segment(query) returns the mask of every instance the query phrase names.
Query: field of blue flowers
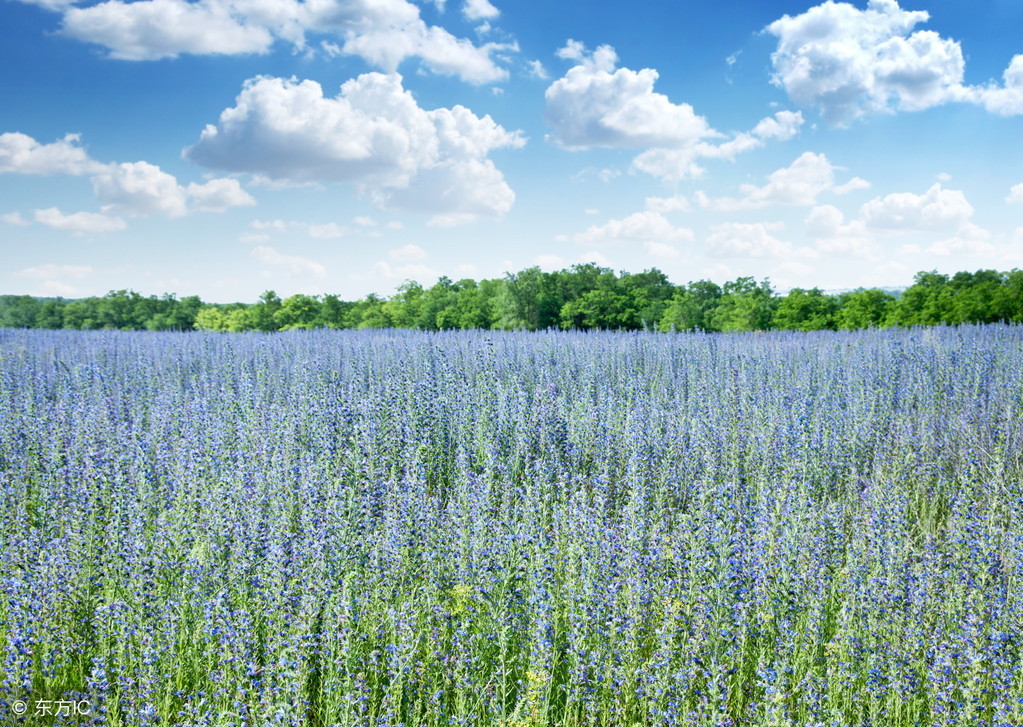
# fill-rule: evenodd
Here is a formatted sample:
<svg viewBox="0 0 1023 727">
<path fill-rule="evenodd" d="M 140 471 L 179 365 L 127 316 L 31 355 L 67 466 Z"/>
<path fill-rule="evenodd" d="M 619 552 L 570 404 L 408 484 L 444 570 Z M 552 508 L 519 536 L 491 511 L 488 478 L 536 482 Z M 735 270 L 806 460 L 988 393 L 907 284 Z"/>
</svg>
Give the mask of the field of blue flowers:
<svg viewBox="0 0 1023 727">
<path fill-rule="evenodd" d="M 729 725 L 1021 725 L 1023 715 L 1023 326 L 991 326 L 836 333 L 662 334 L 333 331 L 238 335 L 0 330 L 0 619 L 4 652 L 0 688 L 0 725 L 352 726 Z M 69 717 L 39 711 L 42 700 L 66 700 L 81 708 Z"/>
</svg>

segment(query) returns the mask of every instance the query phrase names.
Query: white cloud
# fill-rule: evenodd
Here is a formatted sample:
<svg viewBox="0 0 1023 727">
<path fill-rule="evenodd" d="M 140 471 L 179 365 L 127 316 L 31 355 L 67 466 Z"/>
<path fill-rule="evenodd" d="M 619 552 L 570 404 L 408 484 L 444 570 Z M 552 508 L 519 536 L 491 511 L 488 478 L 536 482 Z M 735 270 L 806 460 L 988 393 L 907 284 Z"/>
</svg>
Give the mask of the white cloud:
<svg viewBox="0 0 1023 727">
<path fill-rule="evenodd" d="M 959 256 L 989 257 L 999 252 L 999 248 L 990 242 L 984 235 L 978 237 L 958 236 L 935 242 L 926 248 L 926 252 L 940 257 Z"/>
<path fill-rule="evenodd" d="M 466 39 L 457 38 L 442 27 L 428 26 L 420 16 L 419 7 L 405 0 L 204 0 L 195 3 L 186 0 L 108 0 L 95 5 L 64 9 L 63 34 L 107 48 L 111 57 L 128 60 L 152 60 L 188 54 L 236 55 L 269 52 L 277 38 L 292 45 L 296 51 L 307 50 L 307 34 L 326 34 L 343 41 L 340 45 L 324 38 L 318 46 L 329 56 L 351 53 L 387 71 L 394 71 L 405 59 L 418 57 L 426 68 L 436 73 L 454 75 L 473 83 L 487 83 L 507 78 L 507 71 L 496 64 L 493 55 L 516 50 L 515 46 L 490 43 L 478 46 Z M 465 10 L 467 16 L 494 17 L 498 11 L 486 0 L 468 0 Z"/>
<path fill-rule="evenodd" d="M 21 133 L 0 133 L 0 173 L 12 173 L 48 176 L 58 174 L 80 175 L 92 173 L 102 168 L 101 164 L 90 159 L 86 151 L 78 145 L 80 138 L 79 134 L 68 134 L 60 140 L 47 144 L 41 144 L 31 137 Z"/>
<path fill-rule="evenodd" d="M 158 166 L 143 162 L 112 164 L 106 170 L 92 178 L 93 191 L 103 205 L 103 212 L 139 216 L 160 215 L 170 217 L 181 217 L 187 213 L 186 193 L 175 177 L 161 170 Z"/>
<path fill-rule="evenodd" d="M 868 113 L 921 110 L 954 101 L 975 103 L 1001 115 L 1023 114 L 1023 55 L 1015 56 L 1003 75 L 1003 85 L 963 86 L 965 64 L 960 42 L 941 37 L 936 31 L 913 29 L 930 18 L 928 11 L 904 11 L 895 0 L 870 0 L 863 11 L 848 3 L 827 1 L 795 17 L 785 15 L 765 29 L 778 38 L 778 47 L 772 55 L 775 83 L 784 88 L 790 97 L 798 103 L 819 108 L 825 121 L 840 126 Z"/>
<path fill-rule="evenodd" d="M 139 216 L 163 216 L 173 218 L 185 216 L 194 208 L 202 211 L 221 212 L 233 206 L 250 206 L 255 204 L 255 200 L 243 190 L 237 180 L 225 178 L 214 179 L 202 184 L 190 183 L 187 188 L 180 185 L 174 176 L 162 170 L 159 166 L 141 161 L 107 165 L 104 170 L 92 177 L 92 184 L 95 195 L 104 204 L 102 212 Z"/>
<path fill-rule="evenodd" d="M 854 177 L 845 183 L 833 187 L 830 191 L 836 194 L 841 195 L 847 194 L 855 191 L 868 189 L 872 186 L 870 182 L 858 177 Z"/>
<path fill-rule="evenodd" d="M 589 251 L 579 256 L 578 261 L 581 264 L 594 264 L 600 267 L 609 268 L 613 267 L 612 262 L 604 255 L 598 251 Z"/>
<path fill-rule="evenodd" d="M 295 277 L 308 276 L 322 279 L 326 274 L 326 268 L 322 264 L 300 256 L 282 254 L 270 246 L 259 246 L 253 249 L 252 254 L 258 261 L 267 265 L 283 267 L 287 269 L 290 275 Z"/>
<path fill-rule="evenodd" d="M 644 248 L 648 254 L 652 257 L 664 259 L 671 259 L 680 257 L 681 253 L 677 248 L 667 243 L 652 241 L 644 242 Z"/>
<path fill-rule="evenodd" d="M 765 139 L 787 140 L 792 138 L 798 134 L 804 122 L 802 112 L 780 111 L 773 116 L 762 119 L 754 128 L 752 132 L 755 136 Z"/>
<path fill-rule="evenodd" d="M 602 225 L 591 226 L 585 231 L 574 236 L 575 243 L 589 245 L 608 245 L 620 242 L 658 242 L 662 243 L 693 240 L 693 233 L 690 229 L 674 226 L 659 212 L 649 210 L 635 213 L 623 219 L 613 219 Z"/>
<path fill-rule="evenodd" d="M 34 218 L 36 222 L 56 229 L 78 233 L 98 233 L 124 230 L 127 226 L 123 219 L 102 214 L 86 212 L 79 212 L 65 215 L 57 207 L 43 209 L 34 210 Z"/>
<path fill-rule="evenodd" d="M 871 259 L 876 257 L 877 246 L 872 235 L 867 230 L 862 220 L 854 220 L 847 224 L 843 212 L 831 205 L 821 205 L 813 208 L 805 219 L 806 233 L 815 239 L 816 249 L 831 254 L 840 254 Z"/>
<path fill-rule="evenodd" d="M 416 280 L 422 282 L 439 277 L 440 272 L 428 266 L 419 264 L 409 264 L 393 267 L 388 263 L 384 261 L 380 261 L 375 264 L 373 270 L 375 276 L 390 280 Z"/>
<path fill-rule="evenodd" d="M 861 217 L 868 228 L 876 230 L 959 230 L 967 226 L 974 211 L 962 191 L 943 189 L 940 183 L 936 183 L 922 195 L 910 193 L 895 193 L 869 201 L 861 207 Z"/>
<path fill-rule="evenodd" d="M 560 256 L 552 254 L 544 254 L 535 257 L 532 262 L 546 272 L 550 272 L 563 269 L 567 267 L 566 261 Z"/>
<path fill-rule="evenodd" d="M 256 219 L 251 222 L 250 225 L 253 229 L 262 230 L 268 229 L 278 231 L 285 231 L 288 227 L 288 223 L 282 220 L 265 221 Z"/>
<path fill-rule="evenodd" d="M 403 87 L 401 76 L 367 73 L 345 83 L 337 97 L 325 98 L 318 82 L 259 77 L 246 82 L 233 107 L 222 112 L 218 126 L 208 125 L 197 143 L 185 151 L 187 158 L 209 167 L 256 174 L 290 182 L 329 181 L 352 181 L 380 207 L 435 214 L 435 223 L 448 219 L 469 220 L 481 217 L 500 217 L 511 208 L 515 195 L 487 155 L 496 148 L 519 148 L 526 142 L 519 132 L 508 132 L 488 116 L 478 117 L 462 106 L 424 111 Z"/>
<path fill-rule="evenodd" d="M 974 209 L 961 191 L 945 189 L 937 182 L 923 194 L 895 193 L 873 199 L 861 206 L 858 218 L 846 222 L 841 210 L 829 205 L 814 207 L 806 218 L 806 233 L 815 239 L 816 249 L 823 252 L 844 254 L 877 260 L 879 249 L 878 240 L 897 238 L 907 240 L 897 251 L 904 255 L 918 256 L 925 253 L 943 257 L 955 255 L 993 255 L 1002 249 L 990 241 L 991 233 L 972 221 Z M 943 239 L 933 240 L 938 235 L 944 235 Z"/>
<path fill-rule="evenodd" d="M 181 54 L 222 54 L 227 55 L 268 52 L 274 40 L 267 27 L 246 23 L 228 2 L 194 2 L 183 0 L 144 0 L 128 3 L 110 0 L 89 7 L 70 7 L 65 11 L 62 32 L 79 40 L 107 47 L 110 57 L 127 60 L 151 60 L 176 57 Z"/>
<path fill-rule="evenodd" d="M 170 217 L 180 217 L 190 212 L 188 201 L 194 202 L 194 208 L 205 211 L 221 211 L 232 206 L 255 204 L 255 200 L 242 189 L 237 181 L 232 179 L 215 179 L 203 184 L 190 184 L 187 189 L 181 186 L 175 177 L 161 170 L 158 166 L 145 162 L 103 164 L 92 159 L 79 144 L 80 135 L 68 134 L 61 140 L 48 144 L 41 144 L 31 137 L 20 133 L 0 133 L 0 172 L 39 175 L 90 175 L 94 193 L 103 205 L 103 212 L 133 216 L 160 215 Z"/>
<path fill-rule="evenodd" d="M 203 184 L 189 183 L 186 192 L 195 209 L 207 212 L 222 212 L 232 207 L 245 206 L 254 206 L 256 202 L 241 186 L 237 179 L 230 178 L 221 178 L 211 180 Z"/>
<path fill-rule="evenodd" d="M 759 121 L 752 131 L 736 134 L 733 138 L 717 143 L 702 141 L 689 145 L 676 148 L 659 148 L 649 149 L 635 158 L 632 164 L 633 169 L 670 181 L 700 177 L 704 170 L 698 163 L 698 159 L 721 159 L 733 161 L 737 155 L 762 147 L 769 140 L 786 140 L 795 135 L 803 123 L 802 114 L 782 111 Z"/>
<path fill-rule="evenodd" d="M 618 57 L 612 46 L 602 45 L 591 53 L 580 42 L 570 39 L 556 54 L 561 58 L 577 62 L 564 76 L 551 84 L 546 91 L 545 119 L 553 130 L 550 140 L 566 149 L 579 150 L 597 147 L 643 149 L 631 165 L 633 169 L 670 181 L 699 176 L 703 171 L 696 161 L 701 158 L 733 159 L 738 154 L 762 146 L 767 139 L 784 140 L 796 135 L 803 122 L 801 112 L 782 111 L 758 123 L 751 132 L 738 134 L 716 144 L 709 139 L 725 139 L 725 135 L 714 130 L 704 117 L 697 115 L 690 104 L 671 102 L 666 96 L 653 90 L 659 73 L 650 67 L 636 71 L 626 68 L 616 68 Z"/>
<path fill-rule="evenodd" d="M 462 10 L 464 16 L 469 20 L 491 19 L 500 15 L 500 11 L 492 4 L 487 0 L 465 0 Z"/>
<path fill-rule="evenodd" d="M 15 211 L 15 212 L 8 213 L 0 216 L 0 221 L 13 226 L 29 226 L 31 223 L 23 218 L 19 212 Z"/>
<path fill-rule="evenodd" d="M 541 61 L 537 60 L 533 60 L 528 62 L 529 71 L 531 76 L 538 79 L 545 80 L 549 79 L 549 75 Z"/>
<path fill-rule="evenodd" d="M 1010 190 L 1010 192 L 1005 201 L 1011 204 L 1019 204 L 1023 203 L 1023 183 L 1021 183 L 1013 186 Z"/>
<path fill-rule="evenodd" d="M 909 31 L 929 18 L 927 11 L 907 11 L 900 8 L 896 0 L 870 0 L 867 9 L 862 11 L 847 3 L 826 2 L 794 17 L 784 16 L 766 28 L 780 40 L 772 58 L 775 71 L 774 80 L 798 103 L 818 107 L 827 123 L 844 124 L 866 113 L 898 109 L 919 110 L 952 100 L 960 90 L 964 69 L 963 56 L 958 42 L 942 38 L 932 31 Z"/>
<path fill-rule="evenodd" d="M 1023 54 L 1013 57 L 1003 76 L 1003 85 L 999 87 L 994 85 L 989 85 L 985 87 L 971 87 L 969 91 L 971 100 L 984 106 L 987 110 L 1000 115 L 1016 115 L 1023 114 Z"/>
<path fill-rule="evenodd" d="M 95 271 L 91 266 L 45 264 L 39 266 L 29 267 L 15 274 L 20 277 L 37 280 L 79 279 L 87 277 Z"/>
<path fill-rule="evenodd" d="M 22 0 L 20 1 L 26 4 L 33 5 L 52 11 L 59 11 L 73 4 L 78 0 Z"/>
<path fill-rule="evenodd" d="M 373 218 L 366 216 L 357 216 L 351 221 L 355 224 L 361 227 L 377 227 L 377 222 Z"/>
<path fill-rule="evenodd" d="M 692 208 L 689 200 L 683 195 L 675 195 L 671 197 L 648 197 L 645 201 L 645 209 L 655 212 L 662 213 L 666 213 L 676 211 L 688 211 Z"/>
<path fill-rule="evenodd" d="M 422 260 L 427 257 L 427 252 L 420 246 L 413 244 L 407 244 L 402 247 L 390 250 L 388 254 L 391 259 L 400 262 L 412 262 Z"/>
<path fill-rule="evenodd" d="M 307 226 L 307 234 L 314 239 L 337 239 L 342 237 L 349 233 L 349 229 L 334 222 L 323 224 Z"/>
<path fill-rule="evenodd" d="M 616 169 L 606 168 L 599 168 L 590 166 L 582 169 L 571 177 L 573 182 L 585 182 L 591 179 L 596 179 L 606 184 L 608 184 L 621 175 L 620 171 Z"/>
<path fill-rule="evenodd" d="M 697 201 L 702 207 L 719 211 L 730 211 L 761 208 L 771 205 L 810 206 L 815 204 L 818 196 L 825 192 L 844 193 L 870 185 L 863 180 L 855 178 L 840 186 L 835 185 L 834 173 L 838 168 L 832 165 L 824 154 L 805 152 L 789 166 L 771 173 L 767 184 L 763 186 L 744 184 L 739 187 L 744 194 L 742 198 L 723 198 L 711 199 L 701 192 L 696 195 Z"/>
<path fill-rule="evenodd" d="M 779 222 L 739 223 L 729 223 L 711 225 L 711 233 L 707 239 L 707 246 L 712 254 L 729 257 L 772 258 L 788 258 L 798 254 L 809 257 L 813 255 L 812 251 L 804 249 L 797 251 L 789 242 L 780 240 L 771 233 L 784 231 L 784 224 Z"/>
<path fill-rule="evenodd" d="M 627 68 L 615 69 L 617 56 L 612 46 L 602 45 L 590 55 L 577 41 L 569 40 L 566 46 L 558 51 L 559 57 L 580 62 L 546 90 L 545 118 L 554 130 L 552 139 L 564 148 L 583 149 L 598 147 L 637 148 L 690 145 L 701 139 L 717 135 L 703 117 L 696 115 L 690 104 L 672 104 L 665 95 L 652 91 L 658 74 L 654 69 L 631 70 Z"/>
</svg>

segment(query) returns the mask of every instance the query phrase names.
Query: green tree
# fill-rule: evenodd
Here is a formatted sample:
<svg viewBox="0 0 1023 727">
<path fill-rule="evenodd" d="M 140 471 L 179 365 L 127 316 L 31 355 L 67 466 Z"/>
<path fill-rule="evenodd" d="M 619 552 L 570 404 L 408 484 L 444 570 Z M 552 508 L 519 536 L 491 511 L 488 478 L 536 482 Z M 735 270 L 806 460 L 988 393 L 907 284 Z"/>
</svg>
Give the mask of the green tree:
<svg viewBox="0 0 1023 727">
<path fill-rule="evenodd" d="M 281 306 L 274 314 L 274 322 L 277 330 L 308 329 L 317 327 L 317 319 L 320 312 L 320 302 L 314 297 L 302 294 L 296 294 L 289 297 L 282 302 Z"/>
<path fill-rule="evenodd" d="M 714 330 L 725 331 L 769 330 L 771 326 L 776 302 L 769 281 L 765 279 L 758 285 L 753 277 L 740 277 L 736 281 L 725 283 L 722 289 L 722 295 L 717 306 L 710 317 L 710 323 Z"/>
<path fill-rule="evenodd" d="M 13 328 L 32 328 L 37 326 L 37 318 L 42 307 L 41 301 L 28 295 L 5 295 L 0 297 L 0 327 Z"/>
<path fill-rule="evenodd" d="M 777 303 L 773 321 L 775 328 L 789 330 L 834 330 L 836 326 L 835 314 L 838 308 L 837 298 L 824 294 L 818 287 L 808 291 L 800 288 L 794 288 Z"/>
<path fill-rule="evenodd" d="M 635 312 L 636 319 L 635 326 L 645 330 L 656 330 L 677 288 L 662 271 L 652 268 L 637 274 L 623 273 L 619 279 L 620 287 L 632 298 L 631 307 Z"/>
<path fill-rule="evenodd" d="M 722 295 L 721 287 L 710 281 L 704 280 L 690 283 L 685 287 L 680 287 L 668 303 L 658 323 L 658 329 L 665 332 L 674 331 L 691 331 L 696 330 L 715 331 L 712 321 L 712 314 L 717 307 Z"/>
<path fill-rule="evenodd" d="M 889 313 L 896 300 L 894 296 L 880 289 L 858 289 L 858 290 L 842 294 L 839 298 L 835 320 L 838 327 L 844 329 L 859 329 L 882 326 L 889 318 Z"/>
<path fill-rule="evenodd" d="M 280 309 L 282 305 L 282 300 L 272 289 L 261 294 L 256 304 L 245 309 L 244 315 L 237 310 L 231 312 L 232 326 L 246 326 L 237 330 L 256 330 L 268 332 L 277 330 L 275 315 Z"/>
<path fill-rule="evenodd" d="M 947 322 L 952 318 L 953 308 L 953 292 L 949 285 L 949 279 L 947 275 L 940 274 L 935 271 L 917 273 L 914 279 L 914 284 L 905 290 L 895 305 L 891 306 L 889 322 L 900 325 L 933 325 Z"/>
</svg>

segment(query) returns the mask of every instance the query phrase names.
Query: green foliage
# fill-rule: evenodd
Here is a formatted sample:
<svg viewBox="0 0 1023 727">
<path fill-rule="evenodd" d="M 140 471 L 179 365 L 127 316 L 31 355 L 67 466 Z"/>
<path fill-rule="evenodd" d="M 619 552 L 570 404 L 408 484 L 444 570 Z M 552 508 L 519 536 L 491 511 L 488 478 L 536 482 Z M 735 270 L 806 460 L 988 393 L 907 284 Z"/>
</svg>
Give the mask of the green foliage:
<svg viewBox="0 0 1023 727">
<path fill-rule="evenodd" d="M 795 288 L 780 297 L 768 282 L 744 276 L 720 286 L 706 279 L 676 286 L 658 268 L 636 273 L 619 272 L 590 263 L 548 273 L 535 266 L 497 279 L 483 280 L 439 278 L 431 287 L 407 280 L 388 299 L 373 294 L 350 302 L 333 295 L 316 296 L 297 294 L 283 300 L 273 291 L 265 291 L 254 304 L 205 304 L 197 297 L 147 296 L 128 290 L 111 291 L 105 296 L 73 300 L 38 298 L 26 295 L 0 295 L 0 328 L 268 331 L 325 328 L 349 329 L 394 327 L 436 331 L 456 329 L 542 330 L 553 328 L 584 330 L 734 331 L 859 329 L 872 327 L 1005 322 L 1023 322 L 1023 271 L 982 270 L 945 275 L 934 271 L 917 273 L 913 285 L 897 296 L 880 289 L 862 289 L 831 296 L 820 290 Z"/>
<path fill-rule="evenodd" d="M 742 331 L 765 330 L 772 328 L 773 316 L 777 303 L 770 285 L 766 278 L 758 285 L 752 277 L 740 277 L 736 281 L 727 283 L 723 287 L 720 301 L 710 317 L 710 323 L 714 330 L 723 331 Z"/>
<path fill-rule="evenodd" d="M 849 293 L 845 293 L 839 297 L 837 310 L 835 316 L 837 327 L 844 329 L 859 329 L 882 326 L 889 316 L 889 312 L 896 300 L 894 296 L 879 289 L 859 289 Z"/>
<path fill-rule="evenodd" d="M 711 315 L 718 305 L 723 292 L 719 286 L 710 281 L 691 282 L 687 288 L 680 288 L 666 305 L 658 324 L 658 329 L 664 332 L 701 330 L 708 331 L 718 330 L 711 325 Z"/>
<path fill-rule="evenodd" d="M 836 314 L 838 307 L 838 301 L 835 297 L 826 295 L 816 287 L 808 291 L 794 287 L 778 304 L 774 316 L 774 327 L 779 329 L 794 330 L 834 330 L 836 326 Z"/>
</svg>

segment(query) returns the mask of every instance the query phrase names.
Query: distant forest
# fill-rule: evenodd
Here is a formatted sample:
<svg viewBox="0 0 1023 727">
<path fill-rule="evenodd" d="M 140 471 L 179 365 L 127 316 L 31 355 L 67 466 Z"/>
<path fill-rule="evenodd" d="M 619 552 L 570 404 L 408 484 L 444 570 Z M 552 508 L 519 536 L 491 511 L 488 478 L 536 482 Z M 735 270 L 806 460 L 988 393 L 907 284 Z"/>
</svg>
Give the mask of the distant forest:
<svg viewBox="0 0 1023 727">
<path fill-rule="evenodd" d="M 110 291 L 106 296 L 72 300 L 13 295 L 0 296 L 0 328 L 161 330 L 274 331 L 308 328 L 525 329 L 587 329 L 681 331 L 817 330 L 1009 321 L 1023 322 L 1023 271 L 983 270 L 946 275 L 935 272 L 918 272 L 912 285 L 897 295 L 880 289 L 860 289 L 831 296 L 818 289 L 797 288 L 779 296 L 768 281 L 745 277 L 720 285 L 704 280 L 676 286 L 657 268 L 633 274 L 588 264 L 548 273 L 534 267 L 497 279 L 456 281 L 442 277 L 429 288 L 409 280 L 387 299 L 373 294 L 356 301 L 345 301 L 334 295 L 313 296 L 298 294 L 284 299 L 268 290 L 255 303 L 210 304 L 195 296 L 144 296 L 129 290 Z"/>
</svg>

